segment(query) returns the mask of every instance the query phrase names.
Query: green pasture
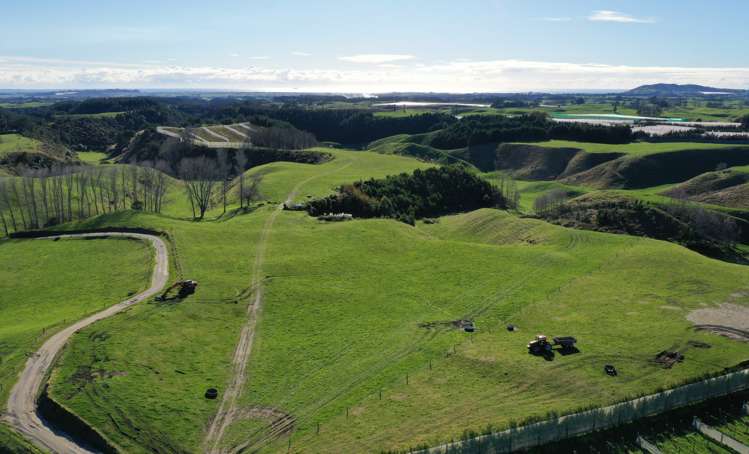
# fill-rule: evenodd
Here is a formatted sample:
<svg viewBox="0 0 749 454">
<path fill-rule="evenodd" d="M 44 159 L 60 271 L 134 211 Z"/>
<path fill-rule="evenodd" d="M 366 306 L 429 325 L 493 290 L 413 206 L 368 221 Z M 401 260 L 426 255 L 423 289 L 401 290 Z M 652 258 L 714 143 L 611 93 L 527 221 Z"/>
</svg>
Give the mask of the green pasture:
<svg viewBox="0 0 749 454">
<path fill-rule="evenodd" d="M 146 287 L 152 270 L 152 253 L 146 245 L 137 241 L 120 239 L 64 240 L 0 240 L 0 295 L 0 318 L 6 322 L 0 325 L 0 403 L 4 406 L 11 389 L 27 358 L 47 338 L 63 327 L 87 315 L 119 302 Z M 2 435 L 7 429 L 0 427 L 0 452 L 13 444 Z"/>
<path fill-rule="evenodd" d="M 591 153 L 620 153 L 634 155 L 642 155 L 689 150 L 704 150 L 730 148 L 737 148 L 736 144 L 724 144 L 693 142 L 634 142 L 627 144 L 608 144 L 559 140 L 549 140 L 551 141 L 524 143 L 522 144 L 551 148 L 576 148 Z"/>
<path fill-rule="evenodd" d="M 0 155 L 17 151 L 37 151 L 42 143 L 38 141 L 18 134 L 0 134 Z"/>
<path fill-rule="evenodd" d="M 240 409 L 271 408 L 295 417 L 292 433 L 275 437 L 262 418 L 240 420 L 227 432 L 226 449 L 248 441 L 251 451 L 331 452 L 377 452 L 448 441 L 468 430 L 480 431 L 489 425 L 500 428 L 529 417 L 543 417 L 548 411 L 569 412 L 582 406 L 607 404 L 732 366 L 748 358 L 749 346 L 693 329 L 686 316 L 691 310 L 723 303 L 748 304 L 749 273 L 742 267 L 712 260 L 673 244 L 634 237 L 571 230 L 497 210 L 486 209 L 439 219 L 439 223 L 410 225 L 378 219 L 325 224 L 300 212 L 280 212 L 272 226 L 262 269 L 264 298 Z M 201 451 L 205 431 L 219 404 L 202 396 L 208 386 L 224 391 L 231 377 L 231 358 L 246 316 L 251 272 L 261 233 L 276 205 L 264 203 L 241 213 L 233 200 L 225 217 L 216 207 L 203 222 L 193 222 L 170 207 L 162 216 L 128 211 L 93 218 L 64 228 L 142 227 L 169 232 L 173 247 L 173 279 L 188 278 L 200 282 L 196 294 L 178 303 L 143 302 L 121 315 L 95 324 L 74 337 L 51 377 L 51 395 L 92 424 L 126 452 Z M 260 178 L 261 200 L 281 203 L 289 196 L 298 201 L 327 194 L 342 183 L 408 171 L 430 165 L 407 157 L 323 148 L 335 158 L 321 165 L 273 163 L 249 171 Z M 527 354 L 526 343 L 536 334 L 577 336 L 580 352 L 547 360 Z M 652 362 L 661 349 L 686 348 L 692 339 L 711 344 L 711 349 L 689 349 L 686 361 L 667 371 Z M 521 205 L 532 206 L 532 197 L 554 187 L 521 183 Z M 454 327 L 451 321 L 473 319 L 478 330 L 472 335 Z M 621 375 L 612 379 L 602 371 L 608 362 L 616 365 Z M 186 204 L 176 183 L 171 204 Z M 77 290 L 101 301 L 101 290 Z M 518 326 L 516 333 L 505 330 L 508 322 Z"/>
</svg>

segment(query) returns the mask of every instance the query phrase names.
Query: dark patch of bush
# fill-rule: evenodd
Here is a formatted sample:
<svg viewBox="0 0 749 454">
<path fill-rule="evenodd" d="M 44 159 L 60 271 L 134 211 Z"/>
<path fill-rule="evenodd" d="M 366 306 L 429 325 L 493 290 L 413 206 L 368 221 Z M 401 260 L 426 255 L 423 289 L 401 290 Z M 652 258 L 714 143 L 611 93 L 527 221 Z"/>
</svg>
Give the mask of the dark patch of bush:
<svg viewBox="0 0 749 454">
<path fill-rule="evenodd" d="M 435 217 L 451 213 L 469 211 L 485 207 L 508 208 L 511 202 L 495 187 L 485 180 L 459 166 L 447 166 L 423 170 L 417 170 L 412 174 L 402 174 L 378 180 L 373 179 L 341 186 L 336 194 L 309 202 L 307 208 L 310 214 L 315 216 L 326 213 L 337 213 L 342 212 L 365 218 L 378 217 L 392 218 L 413 225 L 416 219 L 427 217 Z"/>
</svg>

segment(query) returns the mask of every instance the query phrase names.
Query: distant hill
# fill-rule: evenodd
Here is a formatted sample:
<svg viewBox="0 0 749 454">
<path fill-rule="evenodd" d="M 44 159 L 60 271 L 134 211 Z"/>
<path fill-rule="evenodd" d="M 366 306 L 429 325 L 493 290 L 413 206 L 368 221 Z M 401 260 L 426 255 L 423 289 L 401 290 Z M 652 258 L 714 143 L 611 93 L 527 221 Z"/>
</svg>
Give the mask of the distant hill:
<svg viewBox="0 0 749 454">
<path fill-rule="evenodd" d="M 661 83 L 659 84 L 643 85 L 624 93 L 625 95 L 638 96 L 699 96 L 707 94 L 746 94 L 748 90 L 725 89 L 699 85 L 687 84 L 683 85 L 675 84 L 667 84 Z"/>
</svg>

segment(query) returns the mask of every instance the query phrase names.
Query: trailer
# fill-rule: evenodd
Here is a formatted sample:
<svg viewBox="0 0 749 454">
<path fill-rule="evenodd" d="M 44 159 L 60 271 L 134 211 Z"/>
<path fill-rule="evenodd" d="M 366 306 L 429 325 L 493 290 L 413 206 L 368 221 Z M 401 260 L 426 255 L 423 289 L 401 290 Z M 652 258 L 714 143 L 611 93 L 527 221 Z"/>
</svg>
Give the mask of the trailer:
<svg viewBox="0 0 749 454">
<path fill-rule="evenodd" d="M 550 343 L 546 335 L 540 334 L 527 344 L 527 347 L 530 353 L 535 355 L 542 354 L 550 354 L 555 346 L 559 346 L 561 351 L 568 351 L 574 349 L 577 341 L 575 337 L 569 336 L 563 336 L 553 337 Z"/>
</svg>

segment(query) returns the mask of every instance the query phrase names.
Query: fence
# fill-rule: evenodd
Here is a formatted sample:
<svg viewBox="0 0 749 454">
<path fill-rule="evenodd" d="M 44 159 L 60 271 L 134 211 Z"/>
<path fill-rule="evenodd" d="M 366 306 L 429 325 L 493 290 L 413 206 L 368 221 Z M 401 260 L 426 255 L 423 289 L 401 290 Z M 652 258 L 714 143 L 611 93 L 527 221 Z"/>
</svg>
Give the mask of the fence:
<svg viewBox="0 0 749 454">
<path fill-rule="evenodd" d="M 749 389 L 749 368 L 739 371 L 693 383 L 655 394 L 609 406 L 577 413 L 477 437 L 432 448 L 421 452 L 432 454 L 454 454 L 468 452 L 510 453 L 517 450 L 531 448 L 600 430 L 607 429 L 710 399 Z"/>
</svg>

